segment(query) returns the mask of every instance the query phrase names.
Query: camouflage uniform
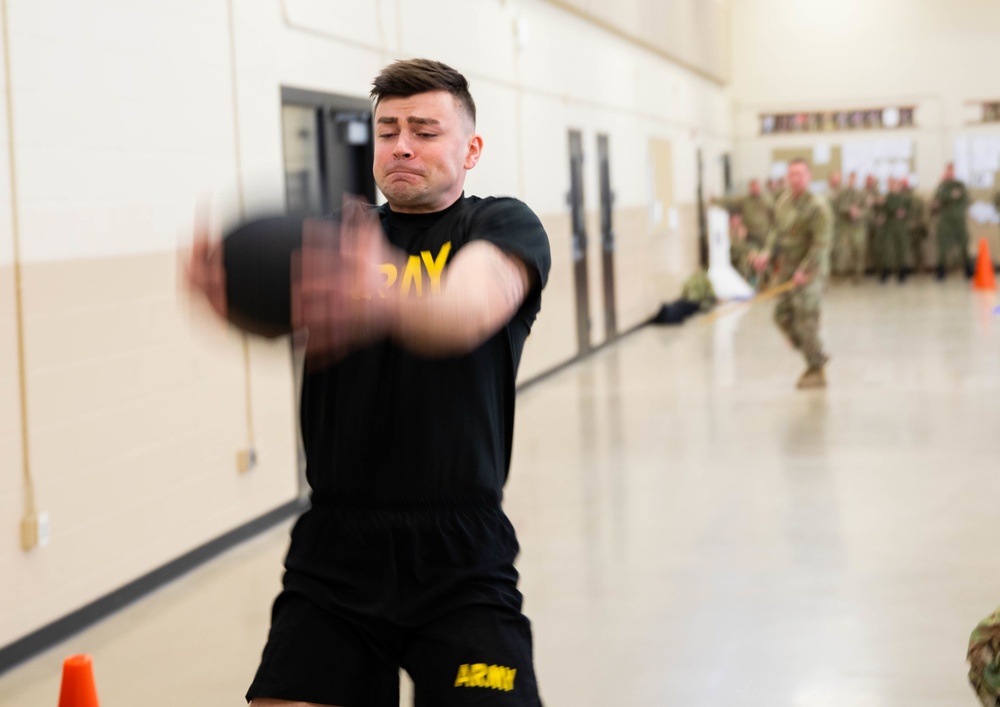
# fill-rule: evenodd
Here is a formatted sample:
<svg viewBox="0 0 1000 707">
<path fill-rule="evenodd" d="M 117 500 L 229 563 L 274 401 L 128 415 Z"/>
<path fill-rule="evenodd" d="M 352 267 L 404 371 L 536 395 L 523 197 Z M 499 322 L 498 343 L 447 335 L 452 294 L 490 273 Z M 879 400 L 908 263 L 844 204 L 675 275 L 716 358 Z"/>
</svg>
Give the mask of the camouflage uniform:
<svg viewBox="0 0 1000 707">
<path fill-rule="evenodd" d="M 736 210 L 741 213 L 743 222 L 747 229 L 747 235 L 751 245 L 757 249 L 763 247 L 768 233 L 771 228 L 773 220 L 772 210 L 773 206 L 772 200 L 767 196 L 761 194 L 756 196 L 750 195 L 739 197 L 716 198 L 711 202 L 729 210 Z"/>
<path fill-rule="evenodd" d="M 884 197 L 877 187 L 871 188 L 865 187 L 864 192 L 866 200 L 866 245 L 865 262 L 866 266 L 878 267 L 878 252 L 877 248 L 880 238 L 881 226 L 880 222 L 884 217 Z"/>
<path fill-rule="evenodd" d="M 841 275 L 852 275 L 856 280 L 863 276 L 866 262 L 867 218 L 867 196 L 865 192 L 855 188 L 846 187 L 839 190 L 831 201 L 836 221 L 832 264 L 835 273 Z M 852 206 L 858 210 L 858 218 L 852 218 L 851 213 Z"/>
<path fill-rule="evenodd" d="M 756 254 L 758 250 L 750 241 L 748 237 L 740 238 L 736 237 L 736 234 L 732 234 L 733 238 L 731 244 L 731 260 L 734 267 L 747 282 L 753 285 L 756 280 L 756 274 L 753 265 L 753 258 Z"/>
<path fill-rule="evenodd" d="M 841 238 L 841 216 L 838 209 L 838 202 L 842 194 L 846 191 L 846 187 L 829 188 L 829 191 L 825 194 L 833 219 L 833 225 L 830 261 L 830 275 L 837 276 L 843 274 L 839 267 L 842 256 L 843 244 Z"/>
<path fill-rule="evenodd" d="M 682 289 L 682 299 L 697 303 L 701 311 L 708 311 L 716 304 L 716 298 L 713 287 L 705 269 L 700 269 L 691 276 L 685 282 Z"/>
<path fill-rule="evenodd" d="M 996 707 L 1000 702 L 1000 607 L 995 612 L 979 623 L 970 636 L 967 658 L 970 665 L 969 678 L 971 684 L 982 704 L 986 707 Z"/>
<path fill-rule="evenodd" d="M 907 253 L 909 249 L 909 227 L 911 219 L 912 200 L 905 192 L 891 192 L 886 196 L 884 206 L 885 222 L 880 232 L 879 264 L 883 281 L 890 272 L 898 272 L 901 280 L 905 279 L 905 270 L 907 266 Z"/>
<path fill-rule="evenodd" d="M 829 260 L 832 236 L 832 216 L 825 200 L 807 191 L 796 198 L 790 190 L 785 190 L 775 203 L 775 226 L 769 234 L 764 252 L 774 258 L 774 284 L 779 285 L 792 279 L 795 272 L 800 271 L 810 277 L 808 284 L 781 295 L 775 309 L 774 319 L 793 345 L 803 353 L 810 370 L 821 369 L 827 358 L 819 338 L 819 326 L 822 291 L 829 271 Z"/>
<path fill-rule="evenodd" d="M 924 198 L 911 189 L 903 191 L 910 195 L 912 204 L 911 215 L 908 229 L 912 259 L 910 264 L 915 272 L 922 272 L 924 264 L 924 241 L 928 233 L 926 202 Z"/>
<path fill-rule="evenodd" d="M 966 221 L 966 212 L 969 202 L 969 195 L 963 182 L 954 179 L 942 181 L 935 195 L 934 205 L 939 211 L 939 218 L 937 230 L 938 256 L 938 276 L 943 278 L 950 250 L 956 247 L 959 251 L 960 262 L 966 270 L 966 274 L 971 276 L 971 266 L 968 255 L 969 236 Z"/>
</svg>

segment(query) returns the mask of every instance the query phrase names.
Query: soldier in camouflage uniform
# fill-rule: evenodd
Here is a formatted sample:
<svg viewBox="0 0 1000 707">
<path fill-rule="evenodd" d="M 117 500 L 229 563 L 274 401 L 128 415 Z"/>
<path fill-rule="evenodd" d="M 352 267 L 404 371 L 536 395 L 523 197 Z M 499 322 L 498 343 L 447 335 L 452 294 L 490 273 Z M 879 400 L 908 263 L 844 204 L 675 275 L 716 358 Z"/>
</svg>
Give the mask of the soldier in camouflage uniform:
<svg viewBox="0 0 1000 707">
<path fill-rule="evenodd" d="M 881 193 L 877 179 L 872 175 L 867 175 L 866 184 L 864 191 L 866 208 L 866 243 L 865 266 L 878 267 L 878 257 L 877 248 L 880 238 L 881 227 L 880 222 L 884 222 L 884 197 Z"/>
<path fill-rule="evenodd" d="M 855 284 L 859 282 L 864 273 L 867 247 L 867 198 L 865 193 L 856 187 L 857 174 L 853 172 L 848 176 L 848 185 L 838 191 L 832 202 L 836 224 L 835 229 L 833 266 L 835 272 L 840 275 L 850 275 Z"/>
<path fill-rule="evenodd" d="M 736 210 L 740 212 L 743 223 L 746 227 L 749 244 L 757 249 L 762 248 L 772 225 L 772 200 L 762 192 L 760 181 L 753 178 L 749 183 L 749 193 L 745 196 L 721 198 L 713 198 L 711 202 L 730 211 Z"/>
<path fill-rule="evenodd" d="M 970 665 L 969 680 L 980 701 L 984 707 L 997 707 L 1000 703 L 1000 607 L 992 614 L 981 621 L 973 631 L 970 637 L 967 658 Z"/>
<path fill-rule="evenodd" d="M 756 280 L 756 272 L 753 266 L 753 260 L 760 248 L 749 239 L 748 230 L 739 211 L 730 212 L 729 230 L 731 262 L 734 267 L 751 286 L 755 286 Z"/>
<path fill-rule="evenodd" d="M 768 187 L 768 196 L 772 202 L 772 204 L 776 202 L 778 197 L 786 190 L 785 177 L 777 177 L 768 180 L 767 189 Z"/>
<path fill-rule="evenodd" d="M 828 359 L 819 337 L 819 327 L 822 291 L 829 271 L 829 260 L 832 236 L 832 215 L 826 200 L 811 193 L 808 188 L 812 176 L 806 161 L 797 159 L 790 163 L 788 173 L 789 188 L 780 196 L 775 206 L 775 226 L 769 234 L 764 249 L 754 263 L 759 270 L 764 270 L 774 260 L 775 285 L 791 281 L 796 287 L 780 297 L 775 310 L 775 321 L 794 347 L 800 350 L 805 357 L 808 367 L 798 381 L 798 388 L 816 388 L 825 386 L 824 367 Z"/>
<path fill-rule="evenodd" d="M 924 198 L 911 187 L 908 178 L 903 178 L 902 183 L 902 191 L 909 196 L 911 204 L 911 214 L 908 226 L 909 244 L 911 252 L 911 267 L 913 273 L 921 273 L 924 269 L 924 243 L 928 234 L 927 217 L 927 207 Z"/>
<path fill-rule="evenodd" d="M 687 279 L 683 285 L 681 299 L 697 303 L 700 311 L 704 312 L 710 310 L 715 304 L 717 300 L 713 287 L 705 269 L 700 269 Z"/>
<path fill-rule="evenodd" d="M 948 164 L 934 198 L 932 208 L 939 216 L 937 231 L 938 256 L 937 279 L 944 280 L 948 256 L 953 247 L 959 250 L 960 262 L 965 269 L 966 276 L 971 279 L 973 272 L 972 263 L 968 253 L 969 236 L 966 221 L 966 212 L 969 202 L 968 192 L 964 183 L 955 179 L 954 164 Z"/>
<path fill-rule="evenodd" d="M 905 282 L 907 271 L 907 262 L 909 247 L 909 227 L 911 219 L 912 202 L 909 196 L 903 192 L 901 180 L 889 178 L 889 192 L 886 196 L 883 211 L 885 220 L 880 236 L 880 281 L 885 282 L 892 273 L 898 274 L 899 282 Z"/>
<path fill-rule="evenodd" d="M 834 219 L 833 236 L 831 251 L 831 277 L 838 277 L 843 274 L 838 266 L 842 258 L 843 244 L 841 240 L 840 217 L 836 205 L 842 190 L 842 177 L 839 171 L 833 170 L 827 178 L 827 189 L 826 196 Z"/>
</svg>

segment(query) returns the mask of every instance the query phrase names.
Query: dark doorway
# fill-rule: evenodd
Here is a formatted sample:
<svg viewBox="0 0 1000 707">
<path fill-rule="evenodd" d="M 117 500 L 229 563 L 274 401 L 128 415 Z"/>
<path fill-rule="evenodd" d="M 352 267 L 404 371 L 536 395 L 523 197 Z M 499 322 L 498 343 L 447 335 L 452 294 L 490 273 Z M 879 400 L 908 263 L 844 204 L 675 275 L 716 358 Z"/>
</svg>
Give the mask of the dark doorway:
<svg viewBox="0 0 1000 707">
<path fill-rule="evenodd" d="M 600 205 L 603 291 L 605 326 L 605 338 L 610 341 L 617 336 L 617 327 L 614 264 L 614 255 L 616 247 L 612 220 L 614 196 L 611 188 L 610 171 L 609 139 L 607 135 L 597 135 L 600 196 Z"/>
<path fill-rule="evenodd" d="M 571 210 L 572 246 L 577 322 L 578 351 L 581 355 L 586 353 L 591 349 L 590 336 L 590 323 L 587 252 L 588 240 L 586 232 L 583 185 L 583 152 L 581 131 L 569 130 L 570 172 L 570 190 L 568 200 Z"/>
<path fill-rule="evenodd" d="M 371 203 L 375 203 L 376 191 L 372 170 L 374 152 L 371 119 L 371 103 L 366 99 L 338 96 L 291 88 L 282 88 L 282 120 L 287 212 L 299 215 L 317 215 L 328 214 L 340 208 L 344 192 L 362 196 Z"/>
<path fill-rule="evenodd" d="M 709 263 L 707 223 L 703 190 L 703 181 L 704 177 L 703 158 L 702 150 L 699 148 L 696 153 L 697 165 L 697 181 L 696 188 L 699 234 L 699 263 L 701 268 L 707 269 Z"/>
</svg>

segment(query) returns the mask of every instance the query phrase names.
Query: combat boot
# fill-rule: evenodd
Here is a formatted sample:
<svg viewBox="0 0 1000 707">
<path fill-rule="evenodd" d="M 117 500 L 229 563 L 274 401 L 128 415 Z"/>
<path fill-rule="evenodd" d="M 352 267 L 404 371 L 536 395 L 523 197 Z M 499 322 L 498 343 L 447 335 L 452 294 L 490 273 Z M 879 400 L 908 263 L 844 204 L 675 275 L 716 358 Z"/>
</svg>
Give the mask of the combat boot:
<svg viewBox="0 0 1000 707">
<path fill-rule="evenodd" d="M 824 388 L 826 384 L 824 370 L 822 366 L 810 366 L 801 376 L 798 381 L 796 387 L 799 389 L 811 389 Z"/>
<path fill-rule="evenodd" d="M 936 279 L 939 281 L 943 281 L 945 278 L 945 267 L 942 265 L 938 265 L 936 269 Z"/>
<path fill-rule="evenodd" d="M 802 374 L 797 383 L 797 389 L 808 389 L 825 388 L 826 384 L 825 375 L 825 365 L 829 360 L 829 356 L 824 355 L 822 363 L 815 365 L 809 365 L 805 372 Z"/>
</svg>

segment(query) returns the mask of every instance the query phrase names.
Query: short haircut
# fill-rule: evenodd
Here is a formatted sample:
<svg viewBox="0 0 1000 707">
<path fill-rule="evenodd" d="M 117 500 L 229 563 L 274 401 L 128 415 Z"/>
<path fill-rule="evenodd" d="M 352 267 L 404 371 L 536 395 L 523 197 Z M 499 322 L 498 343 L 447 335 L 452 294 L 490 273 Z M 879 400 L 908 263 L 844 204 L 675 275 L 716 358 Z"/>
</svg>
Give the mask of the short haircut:
<svg viewBox="0 0 1000 707">
<path fill-rule="evenodd" d="M 796 158 L 790 159 L 789 166 L 797 164 L 804 165 L 808 169 L 810 168 L 809 163 L 803 158 Z"/>
<path fill-rule="evenodd" d="M 404 98 L 425 92 L 441 90 L 450 93 L 459 103 L 471 119 L 474 126 L 476 119 L 476 110 L 474 101 L 470 93 L 467 79 L 458 71 L 438 61 L 419 59 L 399 60 L 384 68 L 373 81 L 370 96 L 377 106 L 381 100 L 391 97 L 399 97 Z"/>
</svg>

